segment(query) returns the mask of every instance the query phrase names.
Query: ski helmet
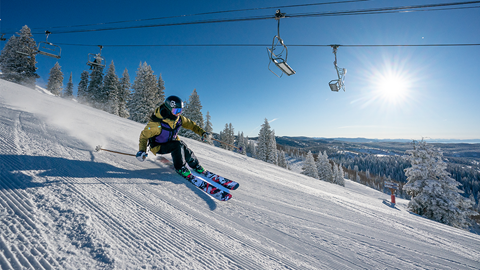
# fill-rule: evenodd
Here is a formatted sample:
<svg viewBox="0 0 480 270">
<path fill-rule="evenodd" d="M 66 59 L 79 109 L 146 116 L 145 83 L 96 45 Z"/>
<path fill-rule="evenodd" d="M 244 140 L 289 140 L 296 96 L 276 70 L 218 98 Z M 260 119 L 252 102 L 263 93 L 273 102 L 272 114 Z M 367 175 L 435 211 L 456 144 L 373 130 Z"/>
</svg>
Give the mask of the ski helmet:
<svg viewBox="0 0 480 270">
<path fill-rule="evenodd" d="M 172 113 L 172 114 L 176 115 L 180 114 L 183 110 L 184 104 L 180 97 L 174 96 L 169 96 L 165 101 L 165 105 Z"/>
</svg>

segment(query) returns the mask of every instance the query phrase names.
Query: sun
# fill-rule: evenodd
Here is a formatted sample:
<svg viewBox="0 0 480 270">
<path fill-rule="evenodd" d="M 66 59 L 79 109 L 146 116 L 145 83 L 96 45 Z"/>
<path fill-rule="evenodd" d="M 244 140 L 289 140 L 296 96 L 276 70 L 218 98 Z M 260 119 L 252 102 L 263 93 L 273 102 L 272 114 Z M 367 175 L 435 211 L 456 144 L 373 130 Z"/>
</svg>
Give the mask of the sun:
<svg viewBox="0 0 480 270">
<path fill-rule="evenodd" d="M 388 75 L 388 76 L 381 78 L 378 84 L 379 89 L 378 89 L 385 98 L 391 99 L 395 99 L 403 97 L 406 93 L 408 89 L 408 86 L 406 81 L 398 76 Z"/>
<path fill-rule="evenodd" d="M 405 100 L 409 93 L 410 85 L 409 80 L 403 76 L 396 74 L 389 73 L 381 75 L 376 78 L 375 88 L 376 96 L 381 99 L 389 103 L 398 104 Z"/>
</svg>

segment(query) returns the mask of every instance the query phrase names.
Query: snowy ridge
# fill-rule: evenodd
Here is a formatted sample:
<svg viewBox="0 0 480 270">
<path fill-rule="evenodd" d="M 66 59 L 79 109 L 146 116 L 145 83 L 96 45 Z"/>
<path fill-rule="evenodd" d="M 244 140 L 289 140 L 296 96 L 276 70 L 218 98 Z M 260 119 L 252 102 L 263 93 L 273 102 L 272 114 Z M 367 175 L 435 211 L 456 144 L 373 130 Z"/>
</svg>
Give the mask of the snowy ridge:
<svg viewBox="0 0 480 270">
<path fill-rule="evenodd" d="M 142 164 L 132 157 L 92 150 L 99 144 L 108 149 L 130 153 L 137 152 L 139 133 L 145 126 L 74 102 L 0 80 L 0 269 L 7 269 L 284 269 L 365 269 L 388 268 L 411 269 L 477 269 L 480 264 L 480 236 L 419 217 L 405 210 L 407 201 L 397 198 L 397 206 L 389 205 L 390 196 L 347 180 L 345 188 L 320 181 L 250 158 L 196 141 L 185 139 L 204 167 L 240 183 L 240 189 L 231 192 L 235 196 L 228 202 L 218 202 L 194 187 L 151 156 Z"/>
</svg>

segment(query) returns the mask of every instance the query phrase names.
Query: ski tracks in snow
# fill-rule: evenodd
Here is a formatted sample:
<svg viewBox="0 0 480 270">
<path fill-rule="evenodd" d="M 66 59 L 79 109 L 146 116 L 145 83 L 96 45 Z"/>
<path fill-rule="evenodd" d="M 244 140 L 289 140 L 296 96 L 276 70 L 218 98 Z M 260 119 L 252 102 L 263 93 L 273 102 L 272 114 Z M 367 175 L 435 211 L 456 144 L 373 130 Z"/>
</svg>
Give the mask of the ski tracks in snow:
<svg viewBox="0 0 480 270">
<path fill-rule="evenodd" d="M 0 110 L 1 120 L 0 130 L 2 141 L 0 152 L 1 157 L 0 168 L 0 249 L 0 268 L 5 269 L 20 269 L 24 268 L 31 269 L 54 269 L 59 266 L 58 257 L 49 247 L 48 243 L 42 236 L 44 229 L 42 223 L 37 220 L 35 213 L 35 207 L 32 196 L 23 188 L 22 177 L 17 172 L 22 169 L 23 165 L 20 159 L 16 158 L 21 152 L 22 139 L 26 136 L 22 126 L 21 120 L 24 116 L 23 112 L 8 109 Z"/>
<path fill-rule="evenodd" d="M 210 209 L 215 202 L 205 196 L 201 196 L 180 177 L 162 170 L 161 165 L 153 164 L 155 170 L 139 171 L 128 164 L 136 161 L 118 159 L 119 164 L 112 161 L 109 154 L 97 154 L 89 152 L 82 143 L 70 137 L 54 127 L 47 125 L 31 113 L 2 108 L 1 143 L 0 216 L 1 220 L 0 247 L 0 268 L 5 269 L 32 269 L 127 268 L 165 266 L 177 269 L 297 269 L 300 264 L 282 256 L 275 249 L 265 248 L 261 242 L 244 235 L 235 228 L 236 224 L 225 225 L 216 220 L 223 218 Z"/>
</svg>

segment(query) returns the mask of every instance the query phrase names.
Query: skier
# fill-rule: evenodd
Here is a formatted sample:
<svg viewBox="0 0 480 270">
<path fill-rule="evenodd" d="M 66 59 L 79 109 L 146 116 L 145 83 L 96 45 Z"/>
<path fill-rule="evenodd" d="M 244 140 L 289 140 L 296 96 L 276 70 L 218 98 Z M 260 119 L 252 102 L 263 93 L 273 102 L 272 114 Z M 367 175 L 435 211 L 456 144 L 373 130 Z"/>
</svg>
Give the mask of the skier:
<svg viewBox="0 0 480 270">
<path fill-rule="evenodd" d="M 162 105 L 155 109 L 155 112 L 150 116 L 150 120 L 140 135 L 139 142 L 139 150 L 135 157 L 142 162 L 148 157 L 146 151 L 148 142 L 150 150 L 154 155 L 171 153 L 175 169 L 179 174 L 188 179 L 192 178 L 191 171 L 186 167 L 186 163 L 192 168 L 199 173 L 203 173 L 205 171 L 192 151 L 177 135 L 181 126 L 191 130 L 202 137 L 202 142 L 212 136 L 206 132 L 193 121 L 181 115 L 184 105 L 183 101 L 178 96 L 169 96 Z"/>
</svg>

